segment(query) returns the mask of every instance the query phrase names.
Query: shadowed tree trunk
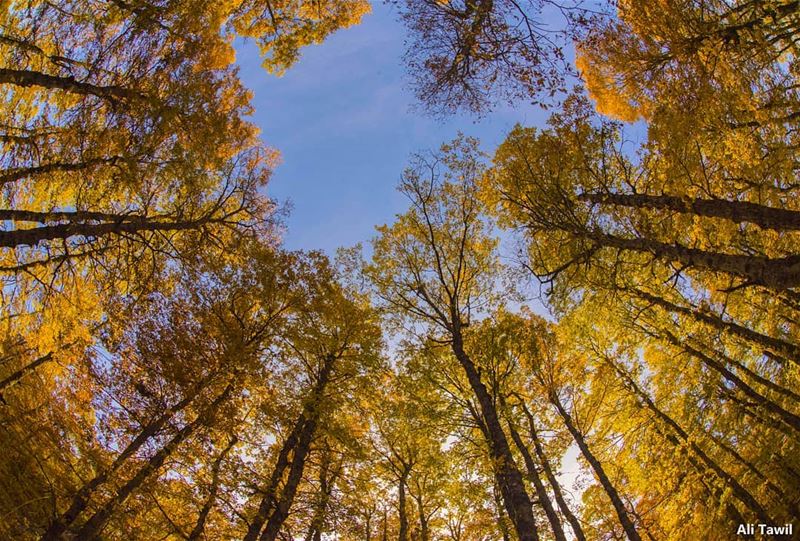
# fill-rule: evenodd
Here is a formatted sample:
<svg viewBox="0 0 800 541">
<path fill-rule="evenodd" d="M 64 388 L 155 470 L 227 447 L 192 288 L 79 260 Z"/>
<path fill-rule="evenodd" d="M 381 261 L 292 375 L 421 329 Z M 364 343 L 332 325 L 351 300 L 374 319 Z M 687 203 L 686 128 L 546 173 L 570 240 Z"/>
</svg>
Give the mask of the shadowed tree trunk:
<svg viewBox="0 0 800 541">
<path fill-rule="evenodd" d="M 537 466 L 530 453 L 514 425 L 512 420 L 507 418 L 508 429 L 512 438 L 524 460 L 528 472 L 528 476 L 535 488 L 538 500 L 544 511 L 550 524 L 554 538 L 558 541 L 566 541 L 566 539 L 560 519 L 555 511 L 552 502 L 539 474 Z"/>
<path fill-rule="evenodd" d="M 584 193 L 578 195 L 578 199 L 597 204 L 605 204 L 635 208 L 645 208 L 667 210 L 701 216 L 724 219 L 737 223 L 753 223 L 762 228 L 783 231 L 800 230 L 800 212 L 791 210 L 771 207 L 749 202 L 718 199 L 684 198 L 673 196 L 659 195 L 605 193 Z"/>
<path fill-rule="evenodd" d="M 762 256 L 731 254 L 707 251 L 695 248 L 689 248 L 676 243 L 670 244 L 646 238 L 627 238 L 598 231 L 581 231 L 577 234 L 600 246 L 641 253 L 648 253 L 661 260 L 679 263 L 688 268 L 689 267 L 727 274 L 744 279 L 746 284 L 759 285 L 779 291 L 790 289 L 800 286 L 800 254 L 781 258 L 770 258 Z"/>
<path fill-rule="evenodd" d="M 630 541 L 642 541 L 630 518 L 623 502 L 618 492 L 604 470 L 601 463 L 591 451 L 582 434 L 575 425 L 572 418 L 563 406 L 555 391 L 550 391 L 550 400 L 556 409 L 580 450 L 594 472 L 603 488 L 611 501 L 621 525 Z"/>
<path fill-rule="evenodd" d="M 321 538 L 330 499 L 335 483 L 341 471 L 342 464 L 340 460 L 338 465 L 331 467 L 331 450 L 327 445 L 323 453 L 322 462 L 320 466 L 319 479 L 320 486 L 317 500 L 312 519 L 310 523 L 308 531 L 305 537 L 305 541 L 321 541 Z"/>
<path fill-rule="evenodd" d="M 800 363 L 800 347 L 786 341 L 763 334 L 731 321 L 725 320 L 715 314 L 694 308 L 680 306 L 661 297 L 633 288 L 631 292 L 636 296 L 663 308 L 670 312 L 688 316 L 695 320 L 709 325 L 714 328 L 752 343 L 772 350 L 777 353 L 788 356 L 790 360 L 796 363 Z"/>
<path fill-rule="evenodd" d="M 497 409 L 472 360 L 464 349 L 459 322 L 453 329 L 452 351 L 465 372 L 471 388 L 476 398 L 489 440 L 488 443 L 491 456 L 496 465 L 497 483 L 510 519 L 521 541 L 538 541 L 539 537 L 532 510 L 532 503 L 526 491 L 521 473 L 515 461 L 499 419 Z"/>
<path fill-rule="evenodd" d="M 411 469 L 411 465 L 404 465 L 403 469 L 398 480 L 398 512 L 399 528 L 398 541 L 408 541 L 408 535 L 409 525 L 407 513 L 407 507 L 406 490 L 408 479 Z"/>
<path fill-rule="evenodd" d="M 98 473 L 75 494 L 67 510 L 55 519 L 50 525 L 42 537 L 42 541 L 54 541 L 60 538 L 62 533 L 73 523 L 86 508 L 94 491 L 102 485 L 132 456 L 152 437 L 156 435 L 176 414 L 184 409 L 196 399 L 209 382 L 212 376 L 207 376 L 195 385 L 191 389 L 184 398 L 166 410 L 154 420 L 147 424 L 116 458 L 112 464 Z"/>
<path fill-rule="evenodd" d="M 212 478 L 208 496 L 199 514 L 194 527 L 187 537 L 187 541 L 196 541 L 203 535 L 207 519 L 215 503 L 219 487 L 219 475 L 222 464 L 228 454 L 238 442 L 238 437 L 234 435 L 230 440 L 228 444 L 219 455 L 212 466 Z"/>
<path fill-rule="evenodd" d="M 45 355 L 38 358 L 16 371 L 7 377 L 0 381 L 0 402 L 5 403 L 4 394 L 7 389 L 12 387 L 18 383 L 26 375 L 45 363 L 52 359 L 52 352 L 50 352 Z"/>
<path fill-rule="evenodd" d="M 605 362 L 610 365 L 621 378 L 626 385 L 649 411 L 653 413 L 660 421 L 670 428 L 683 443 L 688 446 L 704 465 L 716 475 L 726 486 L 730 487 L 734 496 L 753 512 L 762 523 L 769 524 L 775 523 L 754 496 L 741 485 L 733 476 L 729 474 L 709 456 L 699 446 L 677 422 L 657 407 L 648 394 L 642 390 L 629 374 L 610 359 L 604 358 Z"/>
<path fill-rule="evenodd" d="M 111 156 L 113 157 L 87 159 L 81 162 L 71 163 L 48 163 L 36 166 L 10 169 L 3 170 L 0 174 L 0 185 L 13 182 L 28 177 L 43 175 L 54 172 L 69 172 L 86 171 L 94 168 L 100 165 L 113 165 L 124 160 L 122 156 Z M 6 216 L 2 219 L 25 220 L 30 220 L 35 214 L 39 214 L 41 219 L 44 215 L 51 213 L 32 213 L 28 211 L 22 211 L 4 210 L 0 212 L 0 216 Z"/>
<path fill-rule="evenodd" d="M 321 370 L 312 391 L 290 433 L 282 447 L 268 485 L 265 491 L 256 514 L 249 527 L 243 541 L 274 539 L 288 514 L 298 484 L 301 478 L 319 415 L 319 404 L 329 381 L 336 357 L 329 354 L 324 358 Z M 288 467 L 289 475 L 282 491 L 278 492 L 279 485 Z M 288 456 L 292 455 L 291 462 Z"/>
<path fill-rule="evenodd" d="M 50 75 L 44 73 L 26 70 L 0 69 L 0 84 L 7 84 L 24 87 L 37 87 L 52 90 L 60 90 L 79 95 L 93 95 L 114 103 L 131 100 L 142 100 L 146 97 L 141 93 L 118 85 L 100 86 L 89 83 L 77 81 L 74 77 L 65 77 Z"/>
<path fill-rule="evenodd" d="M 528 421 L 529 431 L 532 440 L 534 444 L 534 448 L 550 485 L 559 508 L 570 524 L 573 530 L 575 536 L 578 541 L 587 541 L 579 521 L 569 507 L 563 495 L 561 487 L 551 467 L 548 459 L 541 444 L 535 425 L 533 416 L 527 407 L 524 402 L 520 401 L 524 413 Z"/>
<path fill-rule="evenodd" d="M 204 408 L 202 412 L 191 422 L 186 425 L 163 447 L 152 456 L 143 467 L 138 470 L 135 475 L 116 492 L 113 497 L 89 518 L 75 533 L 75 538 L 89 541 L 93 541 L 99 537 L 106 523 L 118 506 L 124 502 L 132 492 L 136 490 L 145 480 L 158 471 L 165 461 L 169 458 L 179 445 L 193 434 L 198 428 L 211 422 L 219 407 L 231 394 L 235 386 L 231 381 L 213 402 Z"/>
<path fill-rule="evenodd" d="M 12 231 L 0 231 L 0 247 L 35 246 L 41 242 L 57 239 L 66 239 L 76 236 L 96 238 L 111 234 L 119 234 L 161 231 L 175 231 L 197 229 L 207 224 L 221 221 L 222 218 L 213 218 L 209 214 L 193 220 L 177 220 L 167 221 L 162 219 L 142 218 L 132 219 L 123 215 L 117 221 L 109 223 L 73 223 L 44 226 L 30 229 L 20 229 Z"/>
<path fill-rule="evenodd" d="M 685 351 L 716 372 L 742 392 L 758 407 L 774 415 L 789 427 L 800 434 L 800 416 L 786 410 L 781 406 L 770 400 L 758 392 L 740 378 L 734 374 L 720 362 L 688 344 L 685 340 L 681 340 L 668 331 L 662 329 L 662 334 L 668 342 Z"/>
</svg>

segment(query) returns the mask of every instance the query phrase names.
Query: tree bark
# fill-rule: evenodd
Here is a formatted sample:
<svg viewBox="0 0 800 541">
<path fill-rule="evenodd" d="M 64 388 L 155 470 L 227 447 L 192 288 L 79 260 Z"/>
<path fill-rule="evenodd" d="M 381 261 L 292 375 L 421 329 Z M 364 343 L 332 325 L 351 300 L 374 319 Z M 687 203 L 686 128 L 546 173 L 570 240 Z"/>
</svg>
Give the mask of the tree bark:
<svg viewBox="0 0 800 541">
<path fill-rule="evenodd" d="M 292 462 L 286 482 L 281 492 L 281 496 L 274 507 L 259 541 L 275 541 L 288 515 L 304 470 L 312 439 L 316 430 L 318 416 L 314 416 L 305 425 L 293 454 Z"/>
<path fill-rule="evenodd" d="M 551 467 L 548 459 L 541 444 L 535 425 L 533 416 L 524 402 L 521 403 L 523 411 L 528 421 L 529 430 L 536 454 L 552 489 L 557 503 L 563 515 L 566 517 L 572 528 L 577 541 L 587 541 L 579 521 L 568 505 L 564 497 L 559 483 Z"/>
<path fill-rule="evenodd" d="M 18 383 L 23 377 L 45 363 L 52 359 L 52 352 L 47 353 L 47 354 L 36 359 L 25 366 L 19 369 L 7 377 L 0 381 L 0 402 L 5 403 L 4 394 L 7 389 L 12 387 Z"/>
<path fill-rule="evenodd" d="M 341 466 L 341 461 L 338 468 L 331 469 L 330 449 L 326 448 L 323 456 L 318 479 L 320 486 L 314 514 L 310 523 L 308 531 L 304 541 L 321 541 L 322 532 L 327 512 L 327 508 L 336 478 L 338 477 Z"/>
<path fill-rule="evenodd" d="M 215 503 L 219 487 L 219 475 L 222 464 L 228 454 L 238 442 L 238 438 L 234 435 L 215 461 L 212 467 L 212 478 L 208 496 L 199 514 L 194 527 L 188 536 L 186 541 L 196 541 L 203 535 L 206 521 Z"/>
<path fill-rule="evenodd" d="M 132 456 L 152 437 L 156 435 L 173 416 L 184 409 L 195 400 L 209 382 L 210 376 L 204 378 L 190 390 L 184 398 L 163 412 L 159 417 L 147 424 L 116 458 L 109 467 L 103 469 L 82 487 L 74 496 L 67 510 L 56 518 L 50 525 L 40 540 L 44 541 L 54 541 L 60 538 L 62 533 L 75 521 L 86 508 L 94 491 L 103 484 Z"/>
<path fill-rule="evenodd" d="M 606 493 L 609 497 L 615 510 L 621 525 L 630 541 L 642 541 L 631 520 L 619 494 L 611 481 L 605 472 L 600 462 L 591 451 L 583 436 L 574 424 L 572 418 L 564 408 L 559 398 L 554 391 L 550 393 L 550 400 L 556 409 L 580 450 L 584 457 L 590 465 Z"/>
<path fill-rule="evenodd" d="M 137 471 L 133 478 L 123 485 L 112 498 L 90 517 L 75 533 L 75 538 L 89 541 L 93 541 L 99 537 L 104 526 L 118 506 L 124 502 L 130 494 L 159 469 L 178 447 L 181 443 L 191 436 L 199 427 L 210 422 L 221 404 L 229 397 L 235 387 L 233 381 L 225 387 L 222 393 L 207 406 L 203 410 L 194 420 L 183 427 L 168 443 L 152 456 L 144 466 Z"/>
<path fill-rule="evenodd" d="M 77 81 L 74 77 L 65 77 L 50 75 L 44 73 L 26 70 L 0 69 L 0 84 L 9 84 L 24 87 L 37 87 L 52 90 L 56 89 L 79 95 L 94 95 L 115 104 L 124 101 L 147 99 L 144 94 L 118 85 L 100 86 L 89 83 Z"/>
<path fill-rule="evenodd" d="M 111 156 L 113 157 L 87 159 L 81 162 L 73 163 L 49 163 L 37 166 L 9 169 L 5 170 L 0 173 L 0 185 L 13 182 L 29 176 L 38 176 L 54 172 L 69 172 L 84 171 L 100 165 L 113 165 L 123 160 L 122 156 Z"/>
<path fill-rule="evenodd" d="M 606 193 L 585 193 L 578 195 L 578 199 L 597 204 L 607 204 L 632 208 L 646 208 L 662 210 L 667 210 L 707 217 L 726 219 L 735 223 L 753 223 L 764 229 L 771 229 L 779 231 L 789 231 L 800 230 L 800 211 L 771 207 L 749 202 L 735 201 L 720 199 L 684 198 L 673 196 L 659 195 Z"/>
<path fill-rule="evenodd" d="M 667 341 L 677 347 L 682 349 L 716 372 L 727 381 L 733 384 L 762 409 L 769 412 L 777 417 L 784 423 L 800 434 L 800 416 L 788 411 L 778 404 L 758 392 L 740 378 L 734 374 L 720 362 L 699 350 L 688 344 L 686 340 L 681 340 L 667 330 L 661 330 Z"/>
<path fill-rule="evenodd" d="M 525 444 L 510 419 L 507 419 L 509 431 L 512 438 L 523 458 L 528 472 L 528 476 L 535 488 L 538 500 L 541 505 L 550 524 L 554 537 L 558 541 L 566 541 L 566 539 L 560 519 L 555 510 L 545 487 L 537 470 L 537 466 Z"/>
<path fill-rule="evenodd" d="M 710 470 L 726 485 L 730 487 L 734 496 L 752 511 L 762 523 L 770 524 L 775 523 L 752 494 L 743 487 L 733 476 L 729 474 L 709 456 L 705 452 L 674 419 L 658 408 L 648 394 L 644 392 L 627 372 L 609 359 L 604 359 L 617 373 L 634 394 L 658 419 L 672 430 L 683 443 L 689 447 L 705 466 Z"/>
<path fill-rule="evenodd" d="M 641 253 L 648 253 L 661 260 L 679 263 L 685 266 L 726 274 L 744 279 L 746 284 L 759 285 L 779 291 L 800 287 L 800 254 L 781 258 L 770 258 L 762 256 L 731 254 L 707 251 L 695 248 L 689 248 L 676 243 L 670 244 L 646 238 L 627 238 L 598 231 L 581 231 L 577 234 L 600 246 Z"/>
<path fill-rule="evenodd" d="M 488 444 L 492 460 L 496 465 L 496 477 L 506 509 L 520 541 L 538 541 L 539 537 L 532 510 L 532 503 L 526 491 L 521 473 L 515 461 L 505 434 L 500 423 L 496 406 L 483 382 L 472 360 L 464 349 L 460 326 L 456 325 L 453 331 L 452 351 L 465 372 L 470 385 L 479 405 L 489 438 Z"/>
<path fill-rule="evenodd" d="M 111 223 L 90 224 L 84 223 L 74 223 L 54 225 L 10 231 L 0 231 L 0 247 L 15 248 L 21 246 L 35 246 L 41 242 L 57 239 L 66 239 L 76 236 L 96 238 L 111 234 L 119 235 L 125 233 L 134 233 L 160 231 L 175 231 L 197 229 L 205 225 L 218 221 L 207 215 L 197 219 L 166 221 L 144 218 L 133 221 L 119 221 Z"/>
<path fill-rule="evenodd" d="M 304 404 L 302 410 L 282 448 L 256 515 L 250 525 L 243 541 L 274 539 L 287 515 L 304 468 L 311 441 L 316 430 L 316 425 L 319 414 L 319 403 L 328 384 L 336 357 L 328 354 L 324 359 L 320 373 L 308 399 Z M 289 467 L 289 475 L 279 497 L 278 488 L 283 475 Z M 289 454 L 293 455 L 290 463 Z M 265 531 L 259 536 L 263 527 Z"/>
<path fill-rule="evenodd" d="M 716 329 L 787 356 L 795 363 L 800 363 L 800 347 L 789 342 L 760 333 L 731 321 L 726 320 L 715 314 L 698 310 L 699 309 L 681 306 L 661 297 L 636 289 L 631 289 L 632 294 L 642 299 L 661 307 L 670 312 L 688 316 L 696 321 L 704 323 Z"/>
<path fill-rule="evenodd" d="M 148 217 L 135 214 L 117 214 L 82 210 L 78 211 L 59 211 L 43 212 L 13 209 L 0 209 L 0 221 L 6 220 L 13 221 L 22 221 L 39 223 L 44 224 L 51 222 L 65 221 L 74 222 L 98 221 L 117 222 L 134 222 L 148 219 Z"/>
<path fill-rule="evenodd" d="M 399 528 L 398 541 L 408 541 L 408 531 L 409 527 L 406 507 L 406 492 L 407 480 L 410 473 L 410 467 L 405 467 L 398 481 L 398 510 Z"/>
</svg>

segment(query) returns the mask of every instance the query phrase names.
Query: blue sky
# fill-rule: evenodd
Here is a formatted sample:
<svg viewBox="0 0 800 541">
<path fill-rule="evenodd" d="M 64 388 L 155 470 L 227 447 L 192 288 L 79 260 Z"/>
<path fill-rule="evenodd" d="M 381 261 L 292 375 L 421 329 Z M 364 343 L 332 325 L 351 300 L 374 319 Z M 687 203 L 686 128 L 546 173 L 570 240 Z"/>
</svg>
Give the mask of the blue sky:
<svg viewBox="0 0 800 541">
<path fill-rule="evenodd" d="M 340 31 L 320 45 L 304 48 L 301 60 L 281 78 L 275 77 L 261 68 L 256 45 L 252 41 L 237 43 L 237 60 L 244 84 L 254 92 L 254 122 L 261 128 L 264 141 L 281 152 L 282 162 L 276 170 L 269 187 L 269 195 L 281 201 L 291 201 L 292 211 L 287 221 L 285 244 L 288 249 L 322 249 L 331 254 L 339 247 L 368 242 L 375 234 L 375 226 L 393 221 L 394 214 L 404 211 L 407 201 L 394 189 L 412 152 L 434 148 L 456 136 L 459 130 L 482 141 L 484 150 L 491 152 L 517 122 L 529 125 L 541 124 L 547 115 L 537 107 L 521 105 L 502 108 L 479 120 L 469 117 L 454 117 L 441 122 L 411 110 L 415 100 L 402 65 L 404 29 L 389 6 L 375 1 L 372 13 L 358 26 Z"/>
</svg>

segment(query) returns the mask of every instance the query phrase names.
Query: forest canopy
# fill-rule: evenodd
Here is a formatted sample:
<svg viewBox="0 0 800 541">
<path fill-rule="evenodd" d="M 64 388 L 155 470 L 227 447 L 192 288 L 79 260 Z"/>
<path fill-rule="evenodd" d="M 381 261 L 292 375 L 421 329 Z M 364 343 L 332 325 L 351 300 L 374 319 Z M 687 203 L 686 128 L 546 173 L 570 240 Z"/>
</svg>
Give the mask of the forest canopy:
<svg viewBox="0 0 800 541">
<path fill-rule="evenodd" d="M 800 516 L 800 208 L 800 2 L 792 0 L 625 0 L 577 4 L 538 0 L 396 0 L 388 2 L 407 33 L 405 68 L 420 110 L 438 119 L 454 113 L 482 116 L 495 107 L 542 106 L 550 118 L 539 126 L 515 125 L 495 149 L 464 133 L 410 158 L 398 184 L 406 208 L 377 229 L 368 247 L 342 247 L 333 258 L 319 250 L 289 250 L 282 242 L 284 210 L 265 190 L 279 157 L 252 119 L 253 100 L 236 67 L 234 40 L 252 39 L 266 71 L 278 77 L 294 68 L 305 48 L 359 23 L 372 9 L 368 0 L 8 0 L 0 18 L 0 539 L 63 540 L 541 541 L 790 539 Z"/>
</svg>

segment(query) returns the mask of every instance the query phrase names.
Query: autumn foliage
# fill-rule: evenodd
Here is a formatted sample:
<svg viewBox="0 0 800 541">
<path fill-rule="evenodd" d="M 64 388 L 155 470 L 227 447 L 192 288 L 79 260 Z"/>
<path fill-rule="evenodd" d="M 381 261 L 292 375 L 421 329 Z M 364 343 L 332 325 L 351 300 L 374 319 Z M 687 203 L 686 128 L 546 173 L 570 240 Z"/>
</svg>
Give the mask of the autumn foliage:
<svg viewBox="0 0 800 541">
<path fill-rule="evenodd" d="M 233 42 L 237 36 L 256 40 L 266 71 L 279 75 L 297 63 L 303 48 L 357 23 L 371 10 L 367 0 L 269 1 L 12 0 L 0 16 L 0 539 L 167 539 L 476 541 L 734 539 L 740 523 L 786 524 L 800 516 L 800 119 L 798 64 L 800 1 L 630 0 L 595 5 L 503 0 L 421 0 L 392 2 L 409 33 L 408 71 L 423 108 L 438 115 L 461 110 L 482 114 L 498 103 L 528 101 L 552 108 L 546 126 L 515 126 L 491 155 L 474 139 L 460 134 L 437 150 L 412 156 L 399 184 L 409 206 L 389 224 L 379 226 L 367 259 L 359 247 L 340 250 L 334 260 L 317 251 L 292 252 L 281 245 L 280 212 L 263 190 L 278 159 L 250 119 L 250 93 L 238 79 Z"/>
</svg>

